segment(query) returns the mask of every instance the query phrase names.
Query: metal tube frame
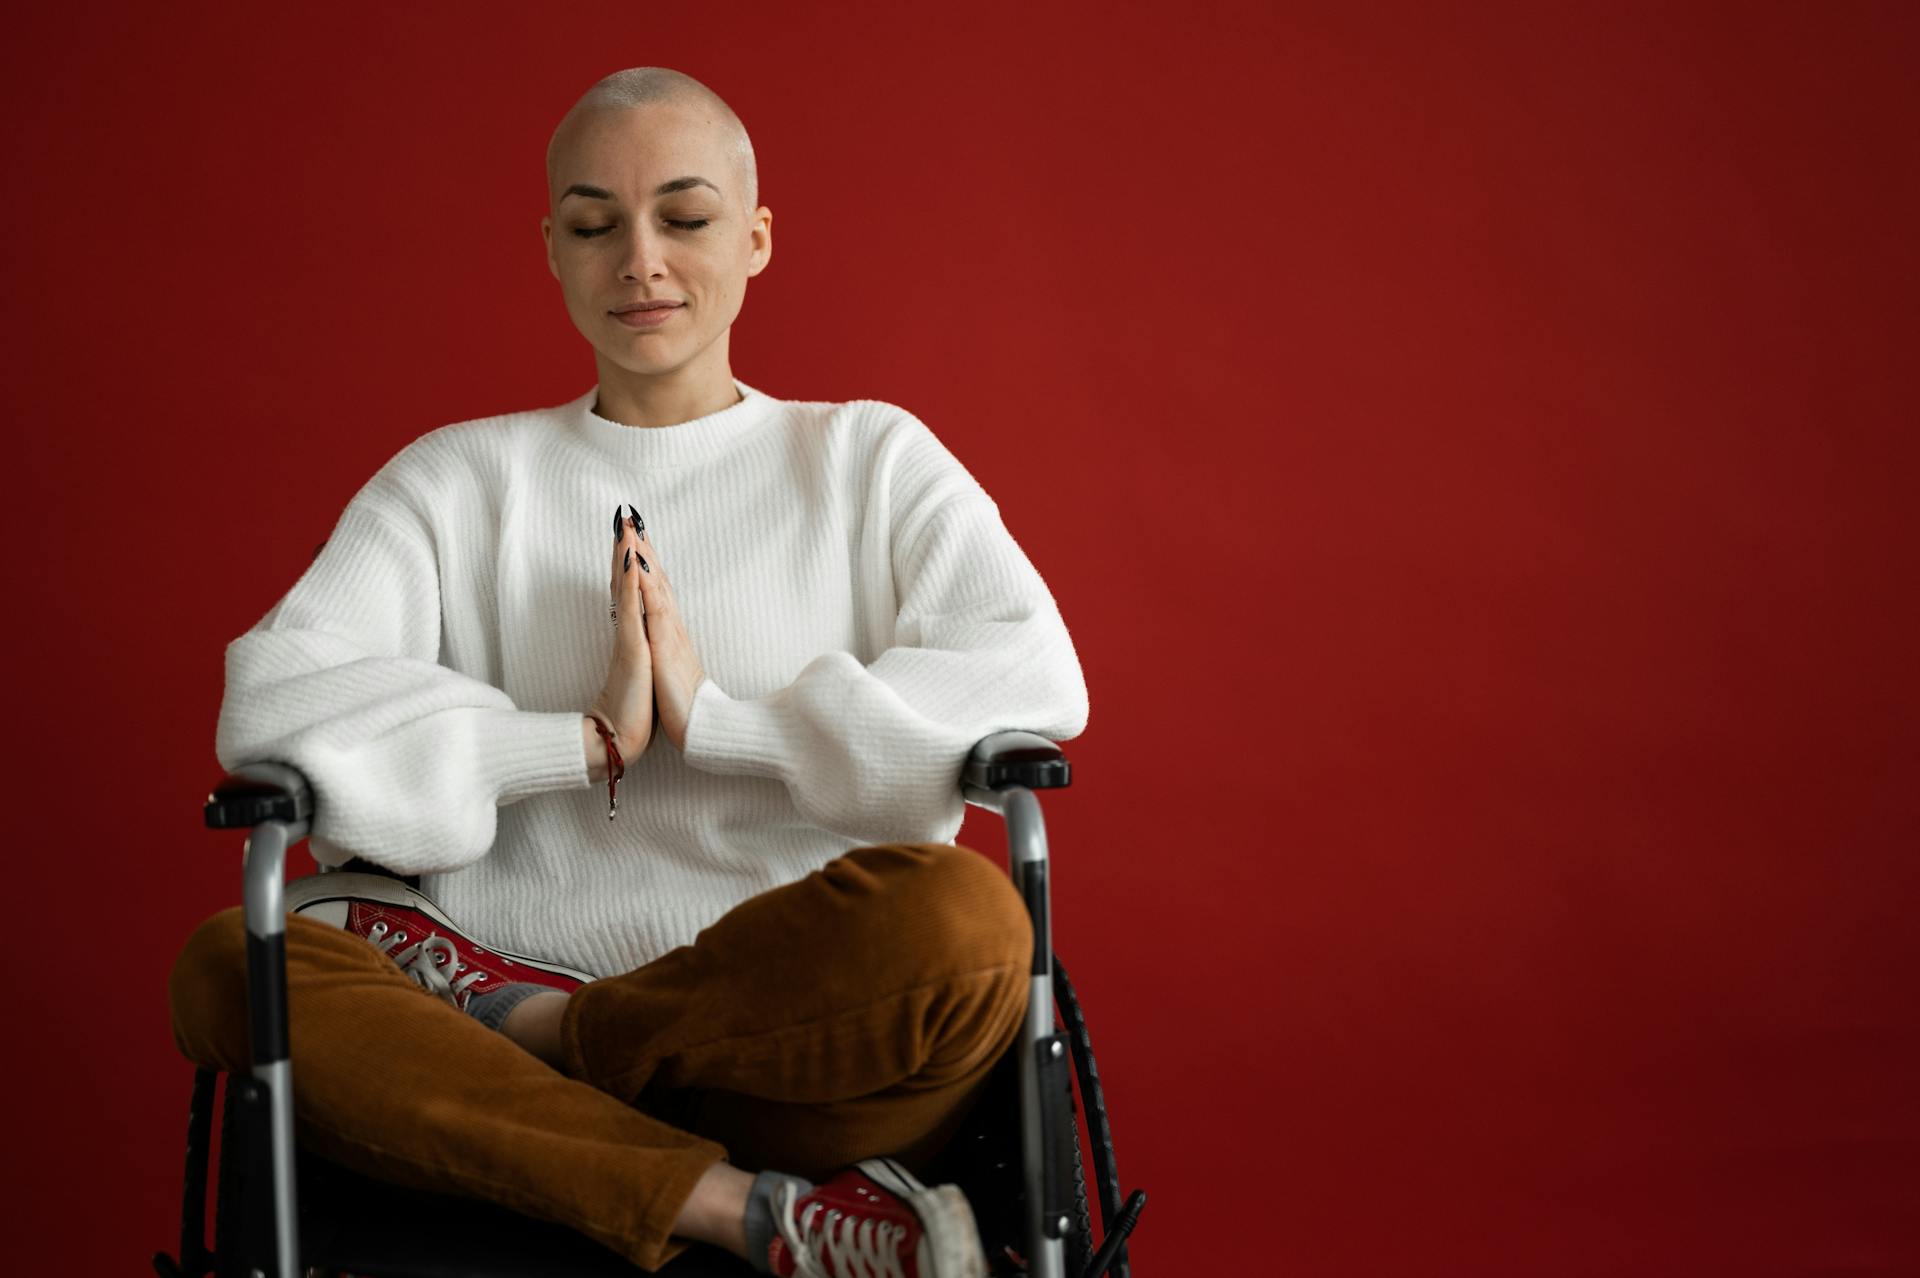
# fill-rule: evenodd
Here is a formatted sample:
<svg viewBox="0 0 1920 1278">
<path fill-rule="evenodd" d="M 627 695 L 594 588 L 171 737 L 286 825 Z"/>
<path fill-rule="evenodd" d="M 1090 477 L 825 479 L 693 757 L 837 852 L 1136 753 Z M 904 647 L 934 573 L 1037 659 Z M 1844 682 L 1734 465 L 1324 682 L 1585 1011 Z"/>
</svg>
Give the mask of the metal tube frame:
<svg viewBox="0 0 1920 1278">
<path fill-rule="evenodd" d="M 309 821 L 266 820 L 252 827 L 244 847 L 244 918 L 248 939 L 248 992 L 253 1044 L 252 1081 L 264 1094 L 268 1120 L 268 1155 L 271 1179 L 275 1278 L 302 1278 L 299 1252 L 290 1053 L 288 1049 L 285 944 L 284 869 L 287 850 L 308 834 Z M 239 774 L 303 791 L 307 782 L 296 770 L 272 763 L 255 763 L 236 770 Z M 255 1267 L 254 1278 L 267 1278 L 267 1272 Z"/>
<path fill-rule="evenodd" d="M 1009 875 L 1028 904 L 1035 940 L 1027 1011 L 1019 1047 L 1023 1180 L 1026 1197 L 1029 1278 L 1065 1278 L 1064 1235 L 1071 1224 L 1064 1218 L 1046 1220 L 1045 1148 L 1046 1137 L 1038 1061 L 1043 1044 L 1054 1037 L 1049 861 L 1044 821 L 1037 796 L 1025 787 L 1015 785 L 992 791 L 970 785 L 963 787 L 966 801 L 999 813 L 1006 823 Z M 1058 1056 L 1058 1040 L 1050 1044 Z"/>
</svg>

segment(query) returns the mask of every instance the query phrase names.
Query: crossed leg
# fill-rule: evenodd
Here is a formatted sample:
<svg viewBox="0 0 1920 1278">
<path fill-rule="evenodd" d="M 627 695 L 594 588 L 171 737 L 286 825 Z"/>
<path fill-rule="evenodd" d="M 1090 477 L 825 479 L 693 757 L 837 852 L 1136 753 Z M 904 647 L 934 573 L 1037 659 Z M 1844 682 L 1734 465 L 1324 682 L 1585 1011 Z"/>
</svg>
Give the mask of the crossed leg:
<svg viewBox="0 0 1920 1278">
<path fill-rule="evenodd" d="M 684 945 L 631 972 L 520 1005 L 505 1036 L 430 996 L 362 938 L 296 915 L 287 921 L 288 994 L 298 1139 L 323 1155 L 376 1178 L 443 1185 L 575 1228 L 655 1271 L 699 1238 L 744 1254 L 744 1209 L 752 1172 L 772 1167 L 818 1181 L 859 1158 L 886 1153 L 919 1172 L 946 1143 L 1020 1029 L 1033 939 L 1024 905 L 1005 874 L 972 849 L 940 844 L 888 844 L 853 849 L 800 879 L 744 901 Z M 247 1067 L 244 925 L 237 907 L 209 918 L 187 942 L 169 980 L 175 1039 L 189 1060 L 230 1071 Z"/>
</svg>

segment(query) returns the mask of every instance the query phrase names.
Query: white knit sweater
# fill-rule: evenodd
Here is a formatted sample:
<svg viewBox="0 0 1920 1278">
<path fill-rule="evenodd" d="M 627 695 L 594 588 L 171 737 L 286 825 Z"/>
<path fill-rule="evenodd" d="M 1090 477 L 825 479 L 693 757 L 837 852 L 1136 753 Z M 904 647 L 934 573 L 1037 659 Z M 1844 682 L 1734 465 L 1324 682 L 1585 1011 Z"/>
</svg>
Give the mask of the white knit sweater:
<svg viewBox="0 0 1920 1278">
<path fill-rule="evenodd" d="M 919 419 L 891 403 L 780 401 L 736 380 L 742 401 L 701 418 L 662 428 L 630 428 L 593 413 L 598 387 L 561 406 L 445 425 L 404 446 L 349 502 L 322 551 L 282 600 L 229 647 L 215 751 L 223 768 L 268 758 L 300 768 L 317 794 L 310 847 L 323 865 L 355 856 L 412 875 L 478 940 L 611 976 L 679 947 L 739 901 L 798 878 L 855 845 L 896 841 L 951 842 L 964 816 L 958 772 L 974 741 L 998 729 L 1024 729 L 1065 741 L 1085 729 L 1089 699 L 1075 649 L 1049 590 L 982 487 Z M 617 819 L 608 821 L 605 785 L 589 782 L 581 721 L 607 675 L 614 634 L 607 612 L 613 507 L 629 502 L 643 514 L 708 675 L 693 704 L 684 754 L 660 734 L 625 770 Z"/>
</svg>

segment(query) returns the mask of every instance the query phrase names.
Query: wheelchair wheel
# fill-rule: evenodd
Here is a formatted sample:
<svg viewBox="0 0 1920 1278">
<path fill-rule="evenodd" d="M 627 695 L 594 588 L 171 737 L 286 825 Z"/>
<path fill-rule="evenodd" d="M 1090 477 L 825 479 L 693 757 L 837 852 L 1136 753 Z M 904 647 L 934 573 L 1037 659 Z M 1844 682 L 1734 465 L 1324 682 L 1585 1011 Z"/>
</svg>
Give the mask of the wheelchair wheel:
<svg viewBox="0 0 1920 1278">
<path fill-rule="evenodd" d="M 1069 1278 L 1082 1278 L 1095 1254 L 1078 1138 L 1080 1106 L 1084 1111 L 1102 1217 L 1103 1246 L 1113 1244 L 1104 1272 L 1115 1278 L 1132 1278 L 1125 1240 L 1137 1222 L 1146 1195 L 1138 1189 L 1122 1205 L 1111 1131 L 1103 1090 L 1082 1011 L 1065 966 L 1053 954 L 1053 984 L 1058 1013 L 1069 1044 L 1080 1094 L 1075 1107 L 1074 1178 L 1078 1233 L 1085 1241 L 1081 1259 L 1068 1267 Z"/>
<path fill-rule="evenodd" d="M 1065 1266 L 1067 1278 L 1079 1278 L 1087 1271 L 1094 1249 L 1091 1215 L 1086 1193 L 1086 1184 L 1079 1139 L 1080 1111 L 1076 1101 L 1074 1112 L 1075 1138 L 1072 1143 L 1073 1178 L 1075 1191 L 1074 1219 L 1065 1241 Z"/>
<path fill-rule="evenodd" d="M 1025 1254 L 1029 1245 L 1026 1218 L 1027 1202 L 1021 1145 L 1019 1072 L 1020 1058 L 1018 1047 L 1000 1058 L 976 1103 L 928 1176 L 928 1182 L 950 1181 L 959 1185 L 972 1205 L 993 1278 L 1025 1278 L 1029 1271 Z M 1080 1139 L 1083 1119 L 1092 1117 L 1070 1089 L 1065 1119 L 1072 1129 L 1071 1164 L 1074 1190 L 1067 1233 L 1062 1240 L 1066 1278 L 1083 1278 L 1095 1251 L 1092 1217 Z M 1084 1051 L 1084 1027 L 1077 1005 L 1063 1006 L 1065 1029 L 1076 1053 Z M 1056 990 L 1061 970 L 1056 966 Z"/>
</svg>

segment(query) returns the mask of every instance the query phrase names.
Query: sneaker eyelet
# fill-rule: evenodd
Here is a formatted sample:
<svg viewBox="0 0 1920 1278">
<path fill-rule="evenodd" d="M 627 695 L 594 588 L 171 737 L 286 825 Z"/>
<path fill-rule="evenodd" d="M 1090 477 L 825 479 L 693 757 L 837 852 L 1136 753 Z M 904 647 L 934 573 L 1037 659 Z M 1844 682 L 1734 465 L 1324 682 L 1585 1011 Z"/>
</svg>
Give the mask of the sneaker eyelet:
<svg viewBox="0 0 1920 1278">
<path fill-rule="evenodd" d="M 395 943 L 398 944 L 404 943 L 409 939 L 405 931 L 397 934 L 394 938 Z"/>
</svg>

